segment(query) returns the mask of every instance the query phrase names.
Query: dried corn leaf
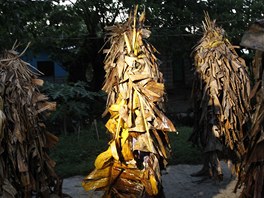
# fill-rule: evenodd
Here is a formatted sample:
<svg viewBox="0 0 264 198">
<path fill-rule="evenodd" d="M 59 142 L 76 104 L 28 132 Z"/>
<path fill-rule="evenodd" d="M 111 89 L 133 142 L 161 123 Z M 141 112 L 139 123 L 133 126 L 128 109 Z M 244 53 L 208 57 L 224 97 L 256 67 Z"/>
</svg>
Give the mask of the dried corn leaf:
<svg viewBox="0 0 264 198">
<path fill-rule="evenodd" d="M 167 152 L 170 148 L 167 132 L 172 131 L 176 131 L 172 123 L 163 113 L 162 105 L 165 93 L 162 75 L 158 69 L 158 61 L 154 54 L 157 50 L 145 40 L 142 39 L 148 37 L 149 31 L 142 28 L 143 15 L 139 22 L 135 13 L 134 17 L 130 16 L 126 23 L 107 28 L 109 37 L 110 49 L 106 50 L 107 54 L 104 62 L 104 66 L 106 73 L 106 78 L 105 83 L 102 89 L 108 93 L 105 115 L 108 111 L 111 116 L 106 125 L 109 132 L 113 134 L 113 139 L 109 142 L 110 146 L 107 152 L 104 152 L 97 157 L 95 171 L 88 175 L 89 180 L 84 180 L 85 185 L 89 182 L 88 190 L 92 189 L 105 190 L 105 197 L 135 197 L 156 196 L 160 191 L 161 184 L 160 163 L 164 168 L 167 163 Z M 108 174 L 109 184 L 106 188 L 98 185 L 94 172 L 104 166 L 106 160 L 106 166 L 111 168 L 111 173 Z"/>
<path fill-rule="evenodd" d="M 234 163 L 236 163 L 237 159 L 241 159 L 245 151 L 244 148 L 244 141 L 248 131 L 244 130 L 246 125 L 249 120 L 249 91 L 250 83 L 245 62 L 242 58 L 239 57 L 231 44 L 226 37 L 223 29 L 216 26 L 215 21 L 212 21 L 207 14 L 203 23 L 204 29 L 204 35 L 195 48 L 194 53 L 195 73 L 195 77 L 193 89 L 193 93 L 195 118 L 194 129 L 190 139 L 195 144 L 202 145 L 203 149 L 208 145 L 214 145 L 216 146 L 209 147 L 214 151 L 220 148 L 209 142 L 214 140 L 214 138 L 209 138 L 212 132 L 213 126 L 217 126 L 217 133 L 213 133 L 215 138 L 219 140 L 223 146 L 227 148 L 220 151 L 229 150 L 235 156 Z"/>
<path fill-rule="evenodd" d="M 264 186 L 264 157 L 263 153 L 264 147 L 264 91 L 263 87 L 264 83 L 264 74 L 263 70 L 258 70 L 258 72 L 254 72 L 254 78 L 257 79 L 262 75 L 262 80 L 256 82 L 252 91 L 251 94 L 252 101 L 255 101 L 254 108 L 255 110 L 252 115 L 252 124 L 249 133 L 249 143 L 247 147 L 246 146 L 245 156 L 243 159 L 242 164 L 240 168 L 241 172 L 240 172 L 236 188 L 243 185 L 243 190 L 240 197 L 253 197 L 260 198 L 264 197 L 264 190 L 263 192 Z M 263 51 L 261 57 L 259 52 L 257 52 L 255 56 L 263 58 Z M 261 61 L 258 62 L 259 66 L 254 66 L 258 68 L 261 66 Z"/>
<path fill-rule="evenodd" d="M 46 128 L 41 119 L 40 113 L 42 113 L 46 110 L 54 110 L 56 105 L 51 102 L 47 102 L 48 98 L 39 92 L 38 87 L 43 84 L 43 80 L 38 79 L 38 76 L 29 69 L 28 64 L 20 59 L 20 55 L 13 49 L 9 51 L 5 51 L 0 60 L 0 80 L 1 84 L 0 95 L 0 165 L 0 194 L 4 197 L 30 197 L 38 194 L 48 198 L 52 193 L 60 195 L 61 191 L 60 181 L 54 170 L 55 162 L 48 157 L 47 152 L 47 148 L 52 146 L 57 143 L 58 138 L 46 131 Z"/>
<path fill-rule="evenodd" d="M 83 188 L 87 191 L 96 189 L 105 187 L 109 185 L 109 179 L 110 178 L 106 177 L 104 178 L 103 178 L 95 180 L 93 178 L 92 182 L 89 182 L 85 180 L 86 181 L 82 182 L 82 184 Z"/>
<path fill-rule="evenodd" d="M 97 157 L 94 164 L 97 170 L 101 169 L 109 165 L 110 162 L 112 157 L 112 153 L 110 147 L 104 152 L 103 152 L 99 155 Z"/>
<path fill-rule="evenodd" d="M 107 167 L 99 169 L 96 169 L 90 173 L 86 178 L 85 176 L 85 180 L 96 180 L 104 178 L 107 178 L 109 174 L 111 171 L 111 166 L 107 166 Z"/>
<path fill-rule="evenodd" d="M 42 79 L 32 79 L 32 83 L 38 86 L 43 86 L 44 82 Z"/>
</svg>

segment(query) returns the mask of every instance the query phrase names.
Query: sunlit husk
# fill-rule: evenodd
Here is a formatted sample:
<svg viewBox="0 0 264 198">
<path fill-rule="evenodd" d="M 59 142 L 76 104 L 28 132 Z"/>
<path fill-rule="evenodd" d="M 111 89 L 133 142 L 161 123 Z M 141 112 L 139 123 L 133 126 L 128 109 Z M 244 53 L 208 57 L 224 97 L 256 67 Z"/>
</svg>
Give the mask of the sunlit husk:
<svg viewBox="0 0 264 198">
<path fill-rule="evenodd" d="M 107 169 L 108 173 L 105 177 L 99 179 L 90 175 L 83 182 L 83 187 L 87 190 L 96 189 L 105 190 L 105 197 L 130 197 L 157 196 L 161 187 L 160 163 L 164 168 L 167 163 L 167 156 L 170 151 L 170 146 L 168 141 L 167 132 L 176 130 L 171 122 L 163 113 L 162 105 L 164 101 L 164 97 L 165 89 L 162 75 L 158 69 L 158 60 L 154 54 L 157 50 L 145 40 L 149 36 L 150 31 L 143 28 L 144 16 L 144 12 L 138 21 L 136 8 L 135 10 L 134 17 L 130 16 L 127 22 L 123 24 L 107 27 L 108 33 L 108 40 L 110 44 L 110 49 L 103 50 L 106 53 L 105 64 L 106 77 L 103 89 L 108 95 L 106 110 L 104 114 L 110 113 L 110 118 L 106 124 L 108 130 L 114 138 L 110 141 L 108 150 L 97 157 L 95 165 L 95 172 L 99 172 L 103 169 Z"/>
</svg>

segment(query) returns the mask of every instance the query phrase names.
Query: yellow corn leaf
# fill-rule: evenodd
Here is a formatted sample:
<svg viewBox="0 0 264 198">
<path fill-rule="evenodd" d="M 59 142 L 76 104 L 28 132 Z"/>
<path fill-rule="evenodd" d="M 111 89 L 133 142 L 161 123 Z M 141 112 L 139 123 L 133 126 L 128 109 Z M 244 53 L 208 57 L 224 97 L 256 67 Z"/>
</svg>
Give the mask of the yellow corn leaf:
<svg viewBox="0 0 264 198">
<path fill-rule="evenodd" d="M 222 44 L 224 44 L 224 42 L 223 41 L 219 41 L 215 40 L 216 41 L 213 41 L 209 43 L 208 44 L 208 48 L 212 48 L 217 47 Z"/>
<path fill-rule="evenodd" d="M 126 141 L 122 146 L 122 151 L 121 151 L 125 161 L 129 161 L 134 159 L 134 155 L 133 155 L 131 147 L 129 143 L 129 141 Z"/>
<path fill-rule="evenodd" d="M 112 174 L 115 176 L 119 175 L 122 176 L 121 177 L 129 180 L 140 181 L 142 176 L 142 174 L 143 172 L 138 169 L 134 168 L 133 169 L 129 168 L 126 167 L 128 166 L 121 166 L 121 167 L 115 164 L 114 163 L 112 170 Z M 122 174 L 120 175 L 120 174 L 122 171 Z"/>
<path fill-rule="evenodd" d="M 105 187 L 109 185 L 109 180 L 111 180 L 107 177 L 108 178 L 103 178 L 98 180 L 92 181 L 84 181 L 83 180 L 82 185 L 85 190 L 85 191 L 94 190 L 96 189 Z"/>
<path fill-rule="evenodd" d="M 125 31 L 124 33 L 124 37 L 127 48 L 128 55 L 130 53 L 132 49 L 131 46 L 129 39 Z"/>
<path fill-rule="evenodd" d="M 116 131 L 117 123 L 115 119 L 109 119 L 105 125 L 109 132 L 110 132 L 114 134 Z"/>
<path fill-rule="evenodd" d="M 87 176 L 86 176 L 84 180 L 96 180 L 108 177 L 111 172 L 111 170 L 112 166 L 108 166 L 102 169 L 95 169 Z"/>
<path fill-rule="evenodd" d="M 109 112 L 111 116 L 110 115 L 111 119 L 117 119 L 119 116 L 119 111 L 115 111 L 109 110 L 110 106 L 108 109 L 106 109 L 102 116 L 104 117 L 108 112 Z"/>
<path fill-rule="evenodd" d="M 125 105 L 125 101 L 126 100 L 122 99 L 122 95 L 120 94 L 118 99 L 115 104 L 113 104 L 109 107 L 108 111 L 109 111 L 112 117 L 117 115 L 115 114 L 118 112 L 119 112 L 121 107 Z"/>
<path fill-rule="evenodd" d="M 110 143 L 111 155 L 112 155 L 114 159 L 118 161 L 119 159 L 119 157 L 117 149 L 115 140 L 114 140 Z"/>
<path fill-rule="evenodd" d="M 152 193 L 153 195 L 157 195 L 159 190 L 158 189 L 158 182 L 156 180 L 154 175 L 150 175 L 149 181 L 150 181 L 152 189 Z"/>
<path fill-rule="evenodd" d="M 118 112 L 120 108 L 120 104 L 112 104 L 109 109 L 110 112 Z"/>
<path fill-rule="evenodd" d="M 141 180 L 146 190 L 146 191 L 150 196 L 153 195 L 152 185 L 150 181 L 150 176 L 149 169 L 146 169 L 143 173 L 142 179 Z"/>
<path fill-rule="evenodd" d="M 144 189 L 143 185 L 138 181 L 130 180 L 120 177 L 115 183 L 115 189 L 118 189 L 118 197 L 123 198 L 137 198 L 142 197 L 142 192 Z"/>
<path fill-rule="evenodd" d="M 112 152 L 110 148 L 110 146 L 107 150 L 98 155 L 96 159 L 94 164 L 96 169 L 101 169 L 103 168 L 110 163 L 110 161 L 112 158 Z"/>
<path fill-rule="evenodd" d="M 125 144 L 125 141 L 126 143 L 128 136 L 129 138 L 129 134 L 128 129 L 123 128 L 122 130 L 121 137 L 121 145 Z"/>
<path fill-rule="evenodd" d="M 129 170 L 133 171 L 133 173 L 137 176 L 135 177 L 139 177 L 139 172 L 137 172 L 137 170 L 140 171 L 137 166 L 136 164 L 130 163 L 128 164 L 120 163 L 120 161 L 114 161 L 112 171 L 113 173 L 114 168 L 119 168 L 123 171 L 127 171 L 125 170 L 129 171 Z"/>
</svg>

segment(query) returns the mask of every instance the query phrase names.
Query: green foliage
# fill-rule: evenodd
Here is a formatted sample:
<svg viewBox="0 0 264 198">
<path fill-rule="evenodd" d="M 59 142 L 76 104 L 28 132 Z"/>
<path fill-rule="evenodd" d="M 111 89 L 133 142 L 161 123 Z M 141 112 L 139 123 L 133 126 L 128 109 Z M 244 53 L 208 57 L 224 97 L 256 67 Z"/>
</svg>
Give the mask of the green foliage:
<svg viewBox="0 0 264 198">
<path fill-rule="evenodd" d="M 52 83 L 46 82 L 42 90 L 45 93 L 49 96 L 51 100 L 57 102 L 57 108 L 55 112 L 53 112 L 49 118 L 52 122 L 56 124 L 63 123 L 63 130 L 66 134 L 69 127 L 74 126 L 74 129 L 77 133 L 82 125 L 89 123 L 99 116 L 103 111 L 105 102 L 104 99 L 105 94 L 102 92 L 95 92 L 89 91 L 89 86 L 88 88 L 87 83 L 80 81 L 76 83 L 62 84 Z"/>
<path fill-rule="evenodd" d="M 178 134 L 174 133 L 170 133 L 169 136 L 172 148 L 172 155 L 169 161 L 169 164 L 200 164 L 202 161 L 202 154 L 200 150 L 196 147 L 193 146 L 191 142 L 188 142 L 188 138 L 189 138 L 192 132 L 192 128 L 190 127 L 182 126 L 177 128 L 178 130 Z"/>
<path fill-rule="evenodd" d="M 106 130 L 102 122 L 98 122 L 99 140 L 96 134 L 95 125 L 91 125 L 84 130 L 81 130 L 79 137 L 75 134 L 71 134 L 67 136 L 63 135 L 60 135 L 58 144 L 55 148 L 51 149 L 51 153 L 50 154 L 52 158 L 56 161 L 56 172 L 62 177 L 69 177 L 75 175 L 85 175 L 89 172 L 94 168 L 93 164 L 95 159 L 98 154 L 107 149 L 108 145 L 107 142 L 110 140 L 106 134 Z"/>
<path fill-rule="evenodd" d="M 46 22 L 50 14 L 54 8 L 53 2 L 59 1 L 58 0 L 52 1 L 54 0 L 40 1 L 22 1 L 7 0 L 5 1 L 1 1 L 0 6 L 0 27 L 1 25 L 0 34 L 0 38 L 1 36 L 0 43 L 1 49 L 10 49 L 14 42 L 17 40 L 22 43 L 35 42 L 39 37 L 43 36 L 44 31 L 48 26 Z"/>
</svg>

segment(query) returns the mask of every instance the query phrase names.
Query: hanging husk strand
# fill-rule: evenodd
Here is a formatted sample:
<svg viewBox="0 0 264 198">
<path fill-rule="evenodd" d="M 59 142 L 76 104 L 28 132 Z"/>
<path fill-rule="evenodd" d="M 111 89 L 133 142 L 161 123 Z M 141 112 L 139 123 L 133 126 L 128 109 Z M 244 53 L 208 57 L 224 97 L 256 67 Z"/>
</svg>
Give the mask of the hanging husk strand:
<svg viewBox="0 0 264 198">
<path fill-rule="evenodd" d="M 176 131 L 171 121 L 164 115 L 163 111 L 164 93 L 164 83 L 162 75 L 158 69 L 158 65 L 159 61 L 155 55 L 156 49 L 144 39 L 150 36 L 150 31 L 143 28 L 143 23 L 145 19 L 144 11 L 138 19 L 136 6 L 133 16 L 129 17 L 126 23 L 105 28 L 108 30 L 108 40 L 110 44 L 110 49 L 104 50 L 106 57 L 104 62 L 106 74 L 103 90 L 108 93 L 105 115 L 110 112 L 110 118 L 106 124 L 107 129 L 111 133 L 113 138 L 109 143 L 109 148 L 98 156 L 95 161 L 95 170 L 86 177 L 83 182 L 83 187 L 87 190 L 97 189 L 105 191 L 104 197 L 154 197 L 161 193 L 161 169 L 166 168 L 168 155 L 171 150 L 167 133 L 171 131 Z"/>
<path fill-rule="evenodd" d="M 260 198 L 264 197 L 264 135 L 264 66 L 263 64 L 264 52 L 256 50 L 255 59 L 259 60 L 253 62 L 253 68 L 260 68 L 253 71 L 255 82 L 255 84 L 251 92 L 252 107 L 254 105 L 252 116 L 252 124 L 248 135 L 249 137 L 249 145 L 246 150 L 246 153 L 243 159 L 240 170 L 241 169 L 235 191 L 239 187 L 243 187 L 242 193 L 240 195 L 241 198 L 248 198 L 252 197 L 256 198 Z"/>
<path fill-rule="evenodd" d="M 250 140 L 250 145 L 246 151 L 246 155 L 241 167 L 241 174 L 237 184 L 236 189 L 242 186 L 243 188 L 242 192 L 240 196 L 242 198 L 250 198 L 248 197 L 262 198 L 264 195 L 264 151 L 263 153 L 264 147 L 264 99 L 258 105 L 254 114 L 253 119 L 253 123 L 250 132 L 251 139 Z"/>
<path fill-rule="evenodd" d="M 193 143 L 202 146 L 205 153 L 210 151 L 221 152 L 227 159 L 231 159 L 234 164 L 240 163 L 241 157 L 245 152 L 245 147 L 244 142 L 247 132 L 245 128 L 249 119 L 249 101 L 250 83 L 245 62 L 242 58 L 240 58 L 227 38 L 223 29 L 216 26 L 215 21 L 211 21 L 207 13 L 205 17 L 205 22 L 203 22 L 204 34 L 202 38 L 197 45 L 194 50 L 195 75 L 193 88 L 194 110 L 195 116 L 194 129 L 190 139 Z M 221 171 L 215 170 L 216 174 L 221 174 Z M 211 161 L 211 164 L 220 163 Z M 237 172 L 239 166 L 235 166 Z"/>
<path fill-rule="evenodd" d="M 49 197 L 53 194 L 61 195 L 61 182 L 54 170 L 55 163 L 48 155 L 47 150 L 58 142 L 58 138 L 47 131 L 45 125 L 42 120 L 43 116 L 41 112 L 48 110 L 55 110 L 56 104 L 52 102 L 48 102 L 48 98 L 39 92 L 38 87 L 42 85 L 43 81 L 37 78 L 37 75 L 29 68 L 29 64 L 20 59 L 20 55 L 13 49 L 9 51 L 5 51 L 0 61 L 0 187 L 0 197 L 30 197 L 34 196 L 43 197 Z"/>
</svg>

